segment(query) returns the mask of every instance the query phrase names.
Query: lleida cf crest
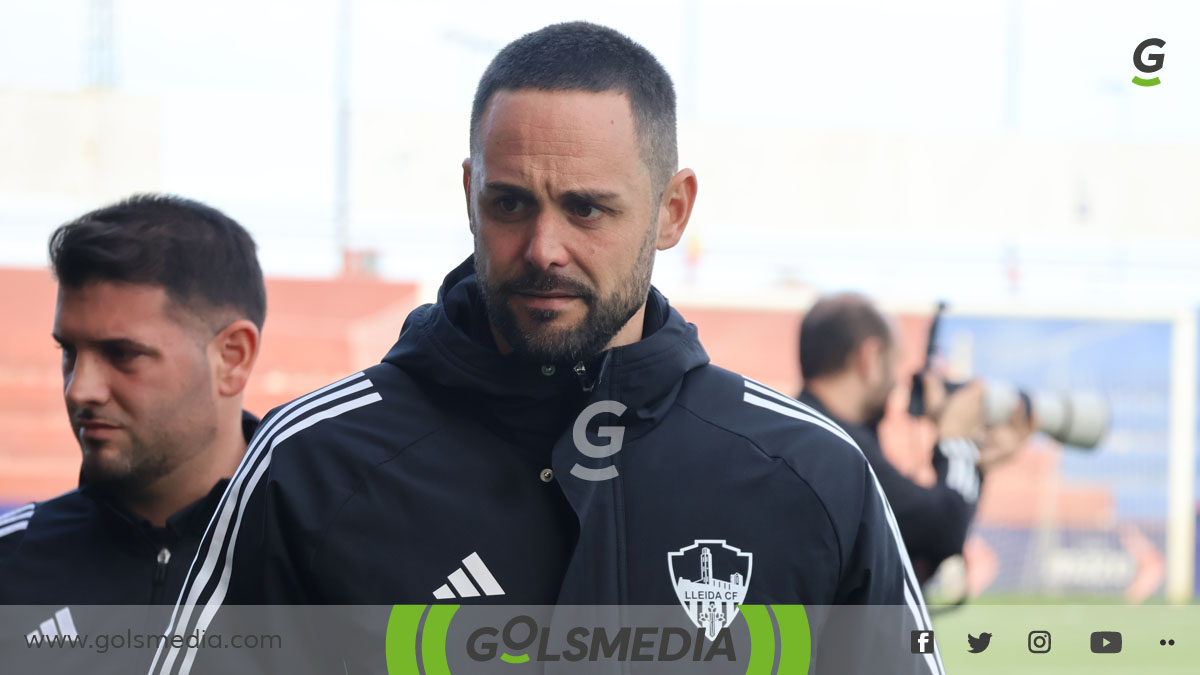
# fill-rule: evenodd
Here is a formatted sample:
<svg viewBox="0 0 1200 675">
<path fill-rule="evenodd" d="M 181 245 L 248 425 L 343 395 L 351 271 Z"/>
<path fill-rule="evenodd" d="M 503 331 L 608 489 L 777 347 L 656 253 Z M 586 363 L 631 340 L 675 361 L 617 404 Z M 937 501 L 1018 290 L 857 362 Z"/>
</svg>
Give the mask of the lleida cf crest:
<svg viewBox="0 0 1200 675">
<path fill-rule="evenodd" d="M 744 602 L 751 578 L 753 555 L 727 544 L 725 539 L 700 540 L 677 551 L 668 553 L 668 567 L 677 596 L 693 623 L 704 631 L 709 640 L 715 639 L 719 631 L 730 626 L 737 615 L 739 605 Z"/>
</svg>

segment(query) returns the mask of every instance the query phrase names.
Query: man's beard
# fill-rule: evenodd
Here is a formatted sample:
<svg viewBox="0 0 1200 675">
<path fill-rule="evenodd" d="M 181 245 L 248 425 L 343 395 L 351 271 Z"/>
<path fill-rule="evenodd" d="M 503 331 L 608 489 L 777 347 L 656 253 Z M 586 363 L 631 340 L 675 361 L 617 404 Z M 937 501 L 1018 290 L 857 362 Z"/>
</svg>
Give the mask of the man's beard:
<svg viewBox="0 0 1200 675">
<path fill-rule="evenodd" d="M 863 427 L 876 428 L 886 415 L 888 400 L 889 400 L 892 387 L 890 385 L 885 388 L 880 388 L 877 390 L 869 393 L 868 398 L 863 407 Z"/>
<path fill-rule="evenodd" d="M 139 439 L 129 438 L 130 446 L 124 450 L 121 457 L 85 456 L 80 468 L 79 484 L 113 495 L 125 495 L 140 494 L 173 469 L 171 458 L 146 446 Z M 95 441 L 89 441 L 85 452 L 94 455 L 109 454 L 111 448 L 95 447 Z"/>
<path fill-rule="evenodd" d="M 211 378 L 207 369 L 202 369 L 186 390 L 186 396 L 145 416 L 156 420 L 153 425 L 143 424 L 136 435 L 130 425 L 124 425 L 123 438 L 107 439 L 102 442 L 77 437 L 84 455 L 80 466 L 79 485 L 118 497 L 133 498 L 146 494 L 164 477 L 178 469 L 181 464 L 211 446 L 218 433 L 216 405 L 205 395 L 211 388 Z M 73 428 L 78 429 L 83 422 L 98 418 L 91 409 L 82 409 L 72 415 Z"/>
<path fill-rule="evenodd" d="M 886 403 L 878 405 L 868 405 L 862 425 L 863 426 L 872 429 L 877 428 L 886 415 Z"/>
<path fill-rule="evenodd" d="M 656 241 L 654 228 L 650 229 L 631 272 L 611 295 L 600 299 L 589 286 L 577 281 L 528 267 L 522 276 L 490 285 L 486 263 L 477 252 L 475 262 L 477 279 L 490 322 L 518 355 L 543 363 L 572 362 L 587 359 L 603 351 L 617 334 L 644 304 L 648 296 Z M 529 292 L 540 293 L 558 292 L 578 297 L 587 306 L 584 318 L 574 328 L 552 329 L 547 326 L 561 314 L 558 310 L 529 309 L 525 314 L 534 326 L 527 330 L 523 328 L 509 302 L 516 295 Z"/>
</svg>

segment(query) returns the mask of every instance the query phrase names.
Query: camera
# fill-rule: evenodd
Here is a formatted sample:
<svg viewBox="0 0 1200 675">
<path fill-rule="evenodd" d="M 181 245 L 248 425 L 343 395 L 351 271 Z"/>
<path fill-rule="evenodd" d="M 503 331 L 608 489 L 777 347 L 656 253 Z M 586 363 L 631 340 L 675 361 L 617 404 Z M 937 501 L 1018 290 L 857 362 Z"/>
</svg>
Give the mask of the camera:
<svg viewBox="0 0 1200 675">
<path fill-rule="evenodd" d="M 1110 427 L 1111 412 L 1107 398 L 1098 392 L 1086 391 L 1069 393 L 1029 392 L 1004 382 L 986 381 L 983 401 L 985 422 L 990 425 L 1006 423 L 1023 401 L 1026 412 L 1032 414 L 1038 430 L 1045 433 L 1067 447 L 1090 451 L 1100 443 Z M 927 347 L 925 371 L 913 374 L 909 408 L 909 414 L 922 417 L 926 411 L 923 373 L 929 370 L 935 350 L 938 325 L 947 305 L 941 301 L 931 324 Z M 944 382 L 948 395 L 966 383 Z"/>
<path fill-rule="evenodd" d="M 1032 413 L 1037 429 L 1068 447 L 1084 450 L 1092 450 L 1099 444 L 1109 429 L 1111 413 L 1107 399 L 1100 393 L 1087 391 L 1067 393 L 1027 392 L 1004 382 L 986 381 L 983 402 L 985 422 L 990 425 L 1006 423 L 1023 401 L 1027 413 Z M 914 416 L 925 415 L 924 384 L 919 373 L 914 375 L 909 411 Z M 966 383 L 946 382 L 945 386 L 948 394 L 961 387 Z"/>
<path fill-rule="evenodd" d="M 1031 411 L 1038 430 L 1050 436 L 1065 446 L 1085 450 L 1094 449 L 1107 433 L 1110 425 L 1110 410 L 1108 402 L 1104 396 L 1096 392 L 1053 393 L 1047 392 L 1027 393 L 1005 383 L 985 382 L 984 413 L 988 424 L 1001 423 L 1009 419 L 1021 401 L 1025 402 L 1026 410 Z"/>
</svg>

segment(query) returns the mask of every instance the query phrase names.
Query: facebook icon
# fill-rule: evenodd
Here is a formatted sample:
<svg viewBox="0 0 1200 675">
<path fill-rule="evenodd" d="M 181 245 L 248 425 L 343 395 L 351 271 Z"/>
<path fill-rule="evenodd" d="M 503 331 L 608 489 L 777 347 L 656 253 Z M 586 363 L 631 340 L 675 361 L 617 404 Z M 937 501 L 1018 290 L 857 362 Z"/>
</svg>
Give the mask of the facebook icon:
<svg viewBox="0 0 1200 675">
<path fill-rule="evenodd" d="M 914 654 L 928 654 L 933 652 L 933 645 L 934 631 L 929 631 L 915 630 L 911 632 L 911 652 Z"/>
</svg>

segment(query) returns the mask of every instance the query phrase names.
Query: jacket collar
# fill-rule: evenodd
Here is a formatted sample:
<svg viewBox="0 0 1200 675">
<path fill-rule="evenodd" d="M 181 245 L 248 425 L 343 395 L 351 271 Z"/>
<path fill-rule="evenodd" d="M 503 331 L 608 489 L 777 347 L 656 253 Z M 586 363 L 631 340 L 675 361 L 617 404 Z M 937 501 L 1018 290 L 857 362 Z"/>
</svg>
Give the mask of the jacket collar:
<svg viewBox="0 0 1200 675">
<path fill-rule="evenodd" d="M 476 280 L 473 257 L 469 257 L 446 277 L 435 304 L 419 307 L 408 316 L 399 339 L 383 360 L 401 368 L 423 382 L 483 404 L 502 426 L 556 437 L 587 399 L 610 398 L 625 404 L 639 421 L 654 423 L 665 413 L 685 373 L 708 362 L 708 357 L 698 340 L 696 326 L 687 323 L 658 290 L 651 288 L 647 301 L 643 338 L 635 343 L 615 348 L 579 363 L 537 363 L 512 355 L 501 355 L 495 346 Z"/>
</svg>

